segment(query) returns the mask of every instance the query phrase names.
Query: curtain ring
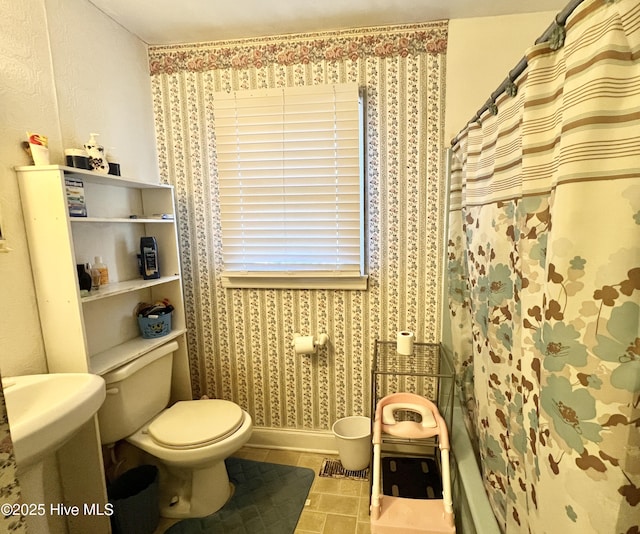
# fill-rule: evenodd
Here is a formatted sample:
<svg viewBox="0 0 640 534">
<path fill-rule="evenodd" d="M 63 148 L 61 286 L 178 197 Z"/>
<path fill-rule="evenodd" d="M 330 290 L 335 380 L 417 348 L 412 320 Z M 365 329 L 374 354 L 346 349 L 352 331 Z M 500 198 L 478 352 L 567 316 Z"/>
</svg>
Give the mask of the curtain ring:
<svg viewBox="0 0 640 534">
<path fill-rule="evenodd" d="M 488 109 L 493 116 L 496 116 L 498 113 L 498 107 L 495 102 L 491 102 L 488 106 Z"/>
<path fill-rule="evenodd" d="M 509 80 L 505 87 L 505 93 L 509 96 L 514 98 L 517 94 L 518 90 L 518 86 L 510 79 Z"/>
</svg>

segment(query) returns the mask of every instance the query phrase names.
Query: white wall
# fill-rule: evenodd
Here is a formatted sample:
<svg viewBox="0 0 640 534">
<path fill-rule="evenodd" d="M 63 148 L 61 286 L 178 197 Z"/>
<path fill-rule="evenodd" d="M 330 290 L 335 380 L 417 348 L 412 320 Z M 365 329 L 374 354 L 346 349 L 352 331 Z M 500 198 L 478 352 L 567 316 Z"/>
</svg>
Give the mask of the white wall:
<svg viewBox="0 0 640 534">
<path fill-rule="evenodd" d="M 525 54 L 525 52 L 546 29 L 554 19 L 556 11 L 529 14 L 465 19 L 455 19 L 450 21 L 447 55 L 447 68 L 445 138 L 447 142 L 454 138 L 497 88 Z"/>
<path fill-rule="evenodd" d="M 64 148 L 81 147 L 88 139 L 91 132 L 100 133 L 98 139 L 108 151 L 113 146 L 121 164 L 122 174 L 133 179 L 154 182 L 159 180 L 147 47 L 144 43 L 124 29 L 85 0 L 46 0 L 55 84 L 58 98 L 59 118 Z"/>
<path fill-rule="evenodd" d="M 0 210 L 3 233 L 13 251 L 0 255 L 0 295 L 3 310 L 0 314 L 0 372 L 6 376 L 46 371 L 46 366 L 17 183 L 13 167 L 30 163 L 20 147 L 28 129 L 49 136 L 52 163 L 63 163 L 63 148 L 80 146 L 92 132 L 101 133 L 100 139 L 106 147 L 116 147 L 124 176 L 145 181 L 158 181 L 158 176 L 151 94 L 146 45 L 84 0 L 0 0 L 0 101 Z"/>
<path fill-rule="evenodd" d="M 25 234 L 22 219 L 18 187 L 12 167 L 28 163 L 19 143 L 25 139 L 27 129 L 45 132 L 51 136 L 53 150 L 60 153 L 60 132 L 56 112 L 53 75 L 51 70 L 46 15 L 43 2 L 36 0 L 21 2 L 2 0 L 0 23 L 0 60 L 1 78 L 0 115 L 3 119 L 0 123 L 0 209 L 2 213 L 3 233 L 13 251 L 6 254 L 0 254 L 0 292 L 5 313 L 0 314 L 0 370 L 4 373 L 11 371 L 20 374 L 44 370 L 43 350 Z M 2 362 L 13 363 L 7 366 Z"/>
</svg>

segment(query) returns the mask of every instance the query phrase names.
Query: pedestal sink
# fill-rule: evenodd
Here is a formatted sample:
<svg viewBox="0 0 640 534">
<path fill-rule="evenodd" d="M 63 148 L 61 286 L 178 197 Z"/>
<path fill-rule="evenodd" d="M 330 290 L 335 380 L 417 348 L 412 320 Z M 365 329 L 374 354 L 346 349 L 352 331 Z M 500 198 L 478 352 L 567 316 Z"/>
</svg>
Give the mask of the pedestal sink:
<svg viewBox="0 0 640 534">
<path fill-rule="evenodd" d="M 105 384 L 103 378 L 97 375 L 82 373 L 55 373 L 53 374 L 27 375 L 2 379 L 11 433 L 18 470 L 23 470 L 40 461 L 47 455 L 54 452 L 97 412 L 105 398 Z"/>
<path fill-rule="evenodd" d="M 44 458 L 52 454 L 68 440 L 86 423 L 95 415 L 105 399 L 105 383 L 101 376 L 84 373 L 56 373 L 52 374 L 28 375 L 3 378 L 2 383 L 17 467 L 17 473 L 24 503 L 45 503 L 42 476 Z M 47 532 L 47 517 L 29 516 L 26 524 L 31 532 Z"/>
</svg>

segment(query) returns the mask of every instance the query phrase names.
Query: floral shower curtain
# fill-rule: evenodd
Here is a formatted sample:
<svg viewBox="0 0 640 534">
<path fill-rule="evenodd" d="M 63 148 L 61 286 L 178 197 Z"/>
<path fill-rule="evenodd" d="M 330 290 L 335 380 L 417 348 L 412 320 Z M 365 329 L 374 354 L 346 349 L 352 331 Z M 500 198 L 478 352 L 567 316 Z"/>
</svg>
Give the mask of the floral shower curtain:
<svg viewBox="0 0 640 534">
<path fill-rule="evenodd" d="M 553 51 L 549 44 L 536 45 L 527 52 L 528 70 L 497 100 L 494 110 L 466 128 L 452 149 L 449 250 L 449 293 L 455 358 L 470 429 L 476 434 L 486 489 L 501 527 L 508 533 L 638 533 L 640 526 L 640 4 L 635 0 L 586 0 L 567 21 L 564 46 Z"/>
</svg>

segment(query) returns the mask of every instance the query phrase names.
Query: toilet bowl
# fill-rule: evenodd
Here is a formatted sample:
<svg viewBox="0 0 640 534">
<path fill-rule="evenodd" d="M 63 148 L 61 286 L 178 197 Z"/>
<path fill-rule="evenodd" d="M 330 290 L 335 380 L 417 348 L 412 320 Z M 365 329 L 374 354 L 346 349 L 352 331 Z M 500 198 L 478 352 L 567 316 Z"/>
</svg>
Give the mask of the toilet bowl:
<svg viewBox="0 0 640 534">
<path fill-rule="evenodd" d="M 231 495 L 231 489 L 224 461 L 246 443 L 252 433 L 252 421 L 250 416 L 234 403 L 223 400 L 179 401 L 131 435 L 125 440 L 159 460 L 160 476 L 160 511 L 162 516 L 171 518 L 204 517 L 217 511 L 225 504 Z"/>
<path fill-rule="evenodd" d="M 247 442 L 252 432 L 252 421 L 250 415 L 233 402 L 215 399 L 179 401 L 168 407 L 170 395 L 172 356 L 178 345 L 173 341 L 103 376 L 107 385 L 107 397 L 98 414 L 102 444 L 109 445 L 123 439 L 146 453 L 149 462 L 158 466 L 160 473 L 160 514 L 168 518 L 204 517 L 217 511 L 226 503 L 232 493 L 224 461 Z"/>
</svg>

